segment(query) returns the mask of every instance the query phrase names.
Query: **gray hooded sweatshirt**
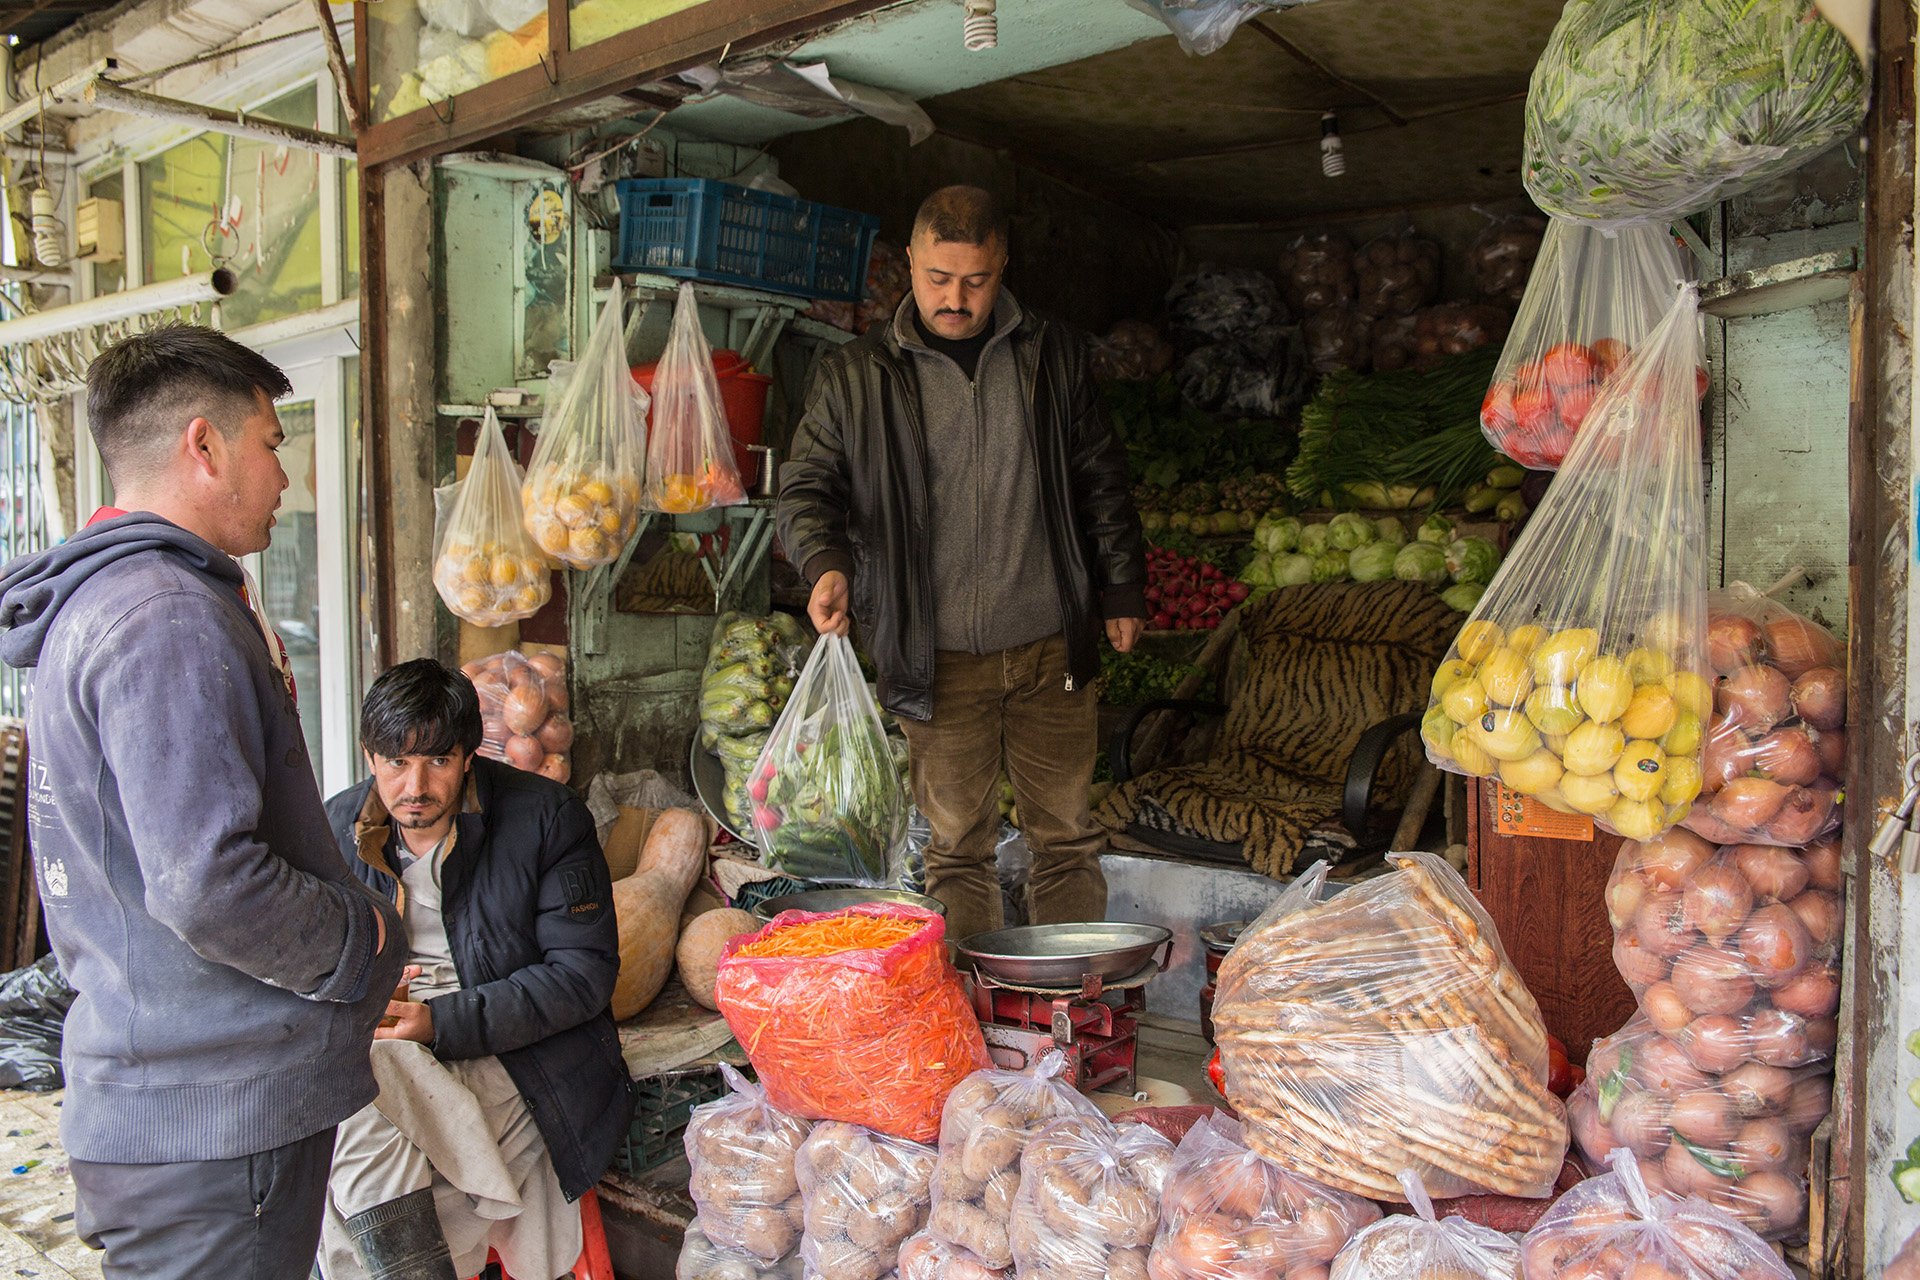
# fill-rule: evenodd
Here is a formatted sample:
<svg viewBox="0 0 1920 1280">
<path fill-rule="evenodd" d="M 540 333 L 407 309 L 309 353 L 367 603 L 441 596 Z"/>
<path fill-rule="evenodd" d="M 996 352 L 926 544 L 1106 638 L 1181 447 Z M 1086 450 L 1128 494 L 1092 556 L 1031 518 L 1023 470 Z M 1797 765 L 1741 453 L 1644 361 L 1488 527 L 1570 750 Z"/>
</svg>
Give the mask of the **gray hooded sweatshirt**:
<svg viewBox="0 0 1920 1280">
<path fill-rule="evenodd" d="M 78 997 L 65 1024 L 62 1141 L 75 1159 L 142 1164 L 225 1159 L 270 1150 L 330 1128 L 375 1098 L 368 1046 L 405 957 L 399 917 L 349 873 L 330 831 L 291 695 L 242 596 L 239 565 L 212 545 L 161 518 L 137 511 L 89 526 L 61 545 L 16 560 L 0 572 L 0 659 L 34 671 L 28 720 L 30 837 L 51 944 Z M 387 948 L 375 955 L 376 913 L 386 913 Z"/>
</svg>

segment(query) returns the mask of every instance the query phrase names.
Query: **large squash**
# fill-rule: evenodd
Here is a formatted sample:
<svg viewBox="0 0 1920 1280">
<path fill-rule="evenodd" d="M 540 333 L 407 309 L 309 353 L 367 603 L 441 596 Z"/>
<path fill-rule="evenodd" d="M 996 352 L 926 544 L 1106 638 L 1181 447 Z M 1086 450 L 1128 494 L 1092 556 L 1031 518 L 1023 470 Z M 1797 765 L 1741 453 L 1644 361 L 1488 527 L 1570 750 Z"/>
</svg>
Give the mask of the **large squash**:
<svg viewBox="0 0 1920 1280">
<path fill-rule="evenodd" d="M 752 914 L 738 909 L 722 908 L 705 912 L 696 917 L 682 929 L 676 949 L 676 959 L 681 981 L 692 999 L 707 1010 L 717 1009 L 715 990 L 718 963 L 728 941 L 741 934 L 755 932 L 762 924 Z"/>
<path fill-rule="evenodd" d="M 643 1010 L 659 993 L 672 971 L 679 922 L 684 904 L 705 867 L 710 831 L 705 817 L 691 810 L 674 809 L 661 812 L 649 830 L 635 872 L 613 884 L 613 898 L 619 934 L 620 968 L 611 1004 L 615 1019 L 628 1019 Z"/>
</svg>

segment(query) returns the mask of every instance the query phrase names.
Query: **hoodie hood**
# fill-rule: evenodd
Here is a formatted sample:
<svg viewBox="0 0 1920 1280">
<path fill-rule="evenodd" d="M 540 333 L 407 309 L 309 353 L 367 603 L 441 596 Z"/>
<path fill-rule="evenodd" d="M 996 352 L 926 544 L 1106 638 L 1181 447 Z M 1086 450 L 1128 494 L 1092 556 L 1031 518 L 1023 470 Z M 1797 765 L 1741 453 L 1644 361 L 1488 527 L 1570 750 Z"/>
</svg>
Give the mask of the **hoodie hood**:
<svg viewBox="0 0 1920 1280">
<path fill-rule="evenodd" d="M 57 546 L 16 558 L 0 572 L 0 659 L 17 668 L 36 666 L 49 628 L 68 600 L 95 573 L 128 557 L 151 551 L 162 551 L 178 559 L 183 565 L 237 589 L 244 583 L 240 567 L 234 559 L 200 537 L 151 513 L 133 512 L 88 526 Z"/>
</svg>

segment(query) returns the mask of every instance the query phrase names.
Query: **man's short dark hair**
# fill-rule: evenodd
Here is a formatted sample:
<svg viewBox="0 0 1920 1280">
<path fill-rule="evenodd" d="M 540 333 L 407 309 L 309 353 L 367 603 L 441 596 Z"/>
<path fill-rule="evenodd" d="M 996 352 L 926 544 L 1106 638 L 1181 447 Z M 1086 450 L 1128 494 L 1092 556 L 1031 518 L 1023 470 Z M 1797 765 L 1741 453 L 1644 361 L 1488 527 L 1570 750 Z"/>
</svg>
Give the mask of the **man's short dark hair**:
<svg viewBox="0 0 1920 1280">
<path fill-rule="evenodd" d="M 914 238 L 928 232 L 936 242 L 958 242 L 983 246 L 996 239 L 1004 246 L 1008 243 L 1009 223 L 1004 207 L 994 195 L 980 187 L 957 185 L 939 189 L 927 197 L 917 212 L 913 228 Z"/>
<path fill-rule="evenodd" d="M 257 392 L 274 401 L 292 392 L 286 373 L 264 357 L 216 330 L 199 325 L 169 324 L 129 336 L 98 354 L 87 371 L 89 425 L 110 475 L 118 486 L 141 475 L 158 463 L 189 420 L 203 416 L 231 439 L 257 408 Z"/>
<path fill-rule="evenodd" d="M 399 664 L 383 673 L 370 688 L 362 706 L 360 730 L 363 749 L 380 758 L 451 755 L 456 747 L 470 755 L 482 744 L 482 719 L 476 687 L 465 674 L 428 657 Z"/>
</svg>

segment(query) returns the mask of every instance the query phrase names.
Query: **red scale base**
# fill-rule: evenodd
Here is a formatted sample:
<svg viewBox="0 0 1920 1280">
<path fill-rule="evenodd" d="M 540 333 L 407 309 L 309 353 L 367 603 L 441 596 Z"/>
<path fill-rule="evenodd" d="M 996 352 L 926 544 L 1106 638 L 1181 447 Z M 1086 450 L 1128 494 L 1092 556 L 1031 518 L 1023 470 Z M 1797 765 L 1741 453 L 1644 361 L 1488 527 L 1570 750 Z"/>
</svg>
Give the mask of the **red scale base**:
<svg viewBox="0 0 1920 1280">
<path fill-rule="evenodd" d="M 1138 1036 L 1137 1015 L 1145 1009 L 1144 983 L 1106 991 L 1093 976 L 1080 991 L 1038 993 L 999 986 L 979 975 L 970 980 L 972 1001 L 989 1053 L 998 1068 L 1024 1071 L 1051 1049 L 1061 1049 L 1068 1062 L 1066 1078 L 1085 1094 L 1100 1091 L 1131 1094 L 1135 1088 Z"/>
</svg>

